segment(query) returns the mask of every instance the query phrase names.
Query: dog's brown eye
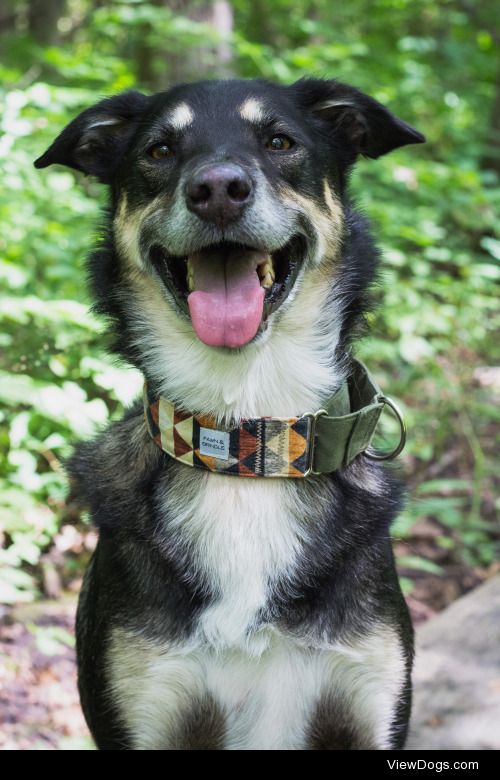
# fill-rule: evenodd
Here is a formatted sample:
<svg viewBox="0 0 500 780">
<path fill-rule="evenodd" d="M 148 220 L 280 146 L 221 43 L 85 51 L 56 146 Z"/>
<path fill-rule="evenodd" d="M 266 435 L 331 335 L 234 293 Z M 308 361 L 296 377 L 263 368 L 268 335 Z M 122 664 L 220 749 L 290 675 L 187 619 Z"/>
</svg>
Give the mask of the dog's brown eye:
<svg viewBox="0 0 500 780">
<path fill-rule="evenodd" d="M 148 153 L 152 158 L 156 160 L 161 160 L 173 156 L 173 151 L 171 147 L 164 143 L 156 144 L 149 149 Z"/>
<path fill-rule="evenodd" d="M 288 136 L 282 134 L 273 136 L 267 143 L 266 146 L 269 150 L 274 151 L 287 151 L 293 147 L 294 143 Z"/>
</svg>

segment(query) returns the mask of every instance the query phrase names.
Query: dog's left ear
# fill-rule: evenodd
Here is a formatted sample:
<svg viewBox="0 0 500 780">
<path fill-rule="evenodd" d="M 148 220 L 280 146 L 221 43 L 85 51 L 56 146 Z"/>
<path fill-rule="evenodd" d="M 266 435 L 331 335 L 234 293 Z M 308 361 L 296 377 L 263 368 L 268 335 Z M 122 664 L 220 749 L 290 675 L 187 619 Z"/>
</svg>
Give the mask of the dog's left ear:
<svg viewBox="0 0 500 780">
<path fill-rule="evenodd" d="M 426 139 L 422 134 L 395 116 L 380 103 L 357 89 L 333 80 L 302 79 L 294 85 L 306 106 L 313 114 L 329 123 L 335 131 L 345 139 L 355 153 L 372 158 L 377 158 L 403 145 L 419 143 L 424 143 Z"/>
<path fill-rule="evenodd" d="M 67 126 L 43 155 L 34 162 L 36 168 L 43 168 L 55 163 L 61 164 L 96 176 L 102 183 L 109 183 L 113 173 L 128 145 L 150 100 L 140 93 L 132 91 L 103 100 L 94 106 L 84 111 Z"/>
</svg>

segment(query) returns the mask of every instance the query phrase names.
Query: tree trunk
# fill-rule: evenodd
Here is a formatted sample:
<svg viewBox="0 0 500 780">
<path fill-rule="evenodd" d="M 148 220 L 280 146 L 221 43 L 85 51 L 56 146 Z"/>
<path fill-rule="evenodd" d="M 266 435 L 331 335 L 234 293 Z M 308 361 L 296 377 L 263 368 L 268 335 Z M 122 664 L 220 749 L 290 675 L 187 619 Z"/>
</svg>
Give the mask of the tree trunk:
<svg viewBox="0 0 500 780">
<path fill-rule="evenodd" d="M 4 0 L 0 13 L 0 34 L 8 33 L 16 31 L 19 11 L 14 0 Z"/>
<path fill-rule="evenodd" d="M 64 13 L 66 6 L 66 0 L 30 0 L 28 8 L 28 29 L 37 42 L 46 45 L 55 44 L 59 39 L 59 33 L 57 25 L 58 20 Z"/>
<path fill-rule="evenodd" d="M 482 169 L 489 169 L 495 171 L 500 177 L 500 66 L 496 82 L 495 95 L 490 116 L 488 135 L 486 138 L 486 150 L 481 161 L 480 165 Z"/>
<path fill-rule="evenodd" d="M 190 0 L 152 0 L 154 5 L 199 22 L 203 22 L 213 27 L 224 39 L 216 44 L 201 44 L 185 49 L 181 53 L 156 49 L 148 44 L 148 29 L 144 28 L 144 33 L 141 37 L 141 43 L 136 50 L 137 76 L 140 84 L 153 91 L 159 91 L 174 83 L 197 80 L 206 76 L 226 78 L 232 75 L 232 48 L 228 40 L 233 30 L 233 9 L 228 0 L 213 0 L 209 2 L 195 3 Z"/>
<path fill-rule="evenodd" d="M 216 0 L 212 4 L 212 16 L 211 23 L 215 29 L 223 39 L 216 45 L 216 65 L 218 77 L 228 77 L 234 75 L 232 63 L 233 52 L 229 40 L 233 31 L 234 23 L 233 9 L 228 0 Z"/>
</svg>

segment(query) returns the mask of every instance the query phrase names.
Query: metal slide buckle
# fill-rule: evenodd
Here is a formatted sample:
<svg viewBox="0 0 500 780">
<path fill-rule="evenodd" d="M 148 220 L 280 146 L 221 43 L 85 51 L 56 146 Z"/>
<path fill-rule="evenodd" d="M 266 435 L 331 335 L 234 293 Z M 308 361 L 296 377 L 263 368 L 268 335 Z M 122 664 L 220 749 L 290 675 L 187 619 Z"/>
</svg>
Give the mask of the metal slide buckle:
<svg viewBox="0 0 500 780">
<path fill-rule="evenodd" d="M 308 418 L 311 420 L 309 432 L 310 436 L 307 463 L 307 468 L 302 477 L 306 477 L 311 474 L 318 475 L 322 473 L 313 470 L 313 464 L 315 445 L 315 437 L 317 420 L 321 416 L 328 415 L 327 410 L 321 409 L 314 413 L 308 411 L 302 415 L 302 418 Z"/>
<path fill-rule="evenodd" d="M 395 414 L 400 426 L 400 438 L 399 442 L 394 450 L 388 453 L 380 453 L 375 450 L 371 452 L 365 451 L 364 455 L 370 459 L 379 461 L 393 459 L 402 452 L 406 443 L 407 431 L 403 416 L 396 403 L 390 398 L 386 396 L 382 396 L 380 400 L 383 404 L 389 406 Z"/>
</svg>

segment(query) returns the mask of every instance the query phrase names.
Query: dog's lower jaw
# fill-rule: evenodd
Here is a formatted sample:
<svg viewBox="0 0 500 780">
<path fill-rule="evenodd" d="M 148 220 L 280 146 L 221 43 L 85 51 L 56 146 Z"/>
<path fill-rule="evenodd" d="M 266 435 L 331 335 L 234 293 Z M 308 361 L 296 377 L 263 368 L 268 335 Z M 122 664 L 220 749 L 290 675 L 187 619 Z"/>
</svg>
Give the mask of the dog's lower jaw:
<svg viewBox="0 0 500 780">
<path fill-rule="evenodd" d="M 190 323 L 181 317 L 167 300 L 157 281 L 145 273 L 135 272 L 129 298 L 123 301 L 127 316 L 129 335 L 134 352 L 141 355 L 141 367 L 157 393 L 186 409 L 210 415 L 220 422 L 263 416 L 299 416 L 307 411 L 316 411 L 343 381 L 345 367 L 337 363 L 335 353 L 342 324 L 342 311 L 332 312 L 328 310 L 329 283 L 323 269 L 312 269 L 300 277 L 287 302 L 273 315 L 268 328 L 251 343 L 237 350 L 215 348 L 203 344 L 196 336 Z"/>
</svg>

